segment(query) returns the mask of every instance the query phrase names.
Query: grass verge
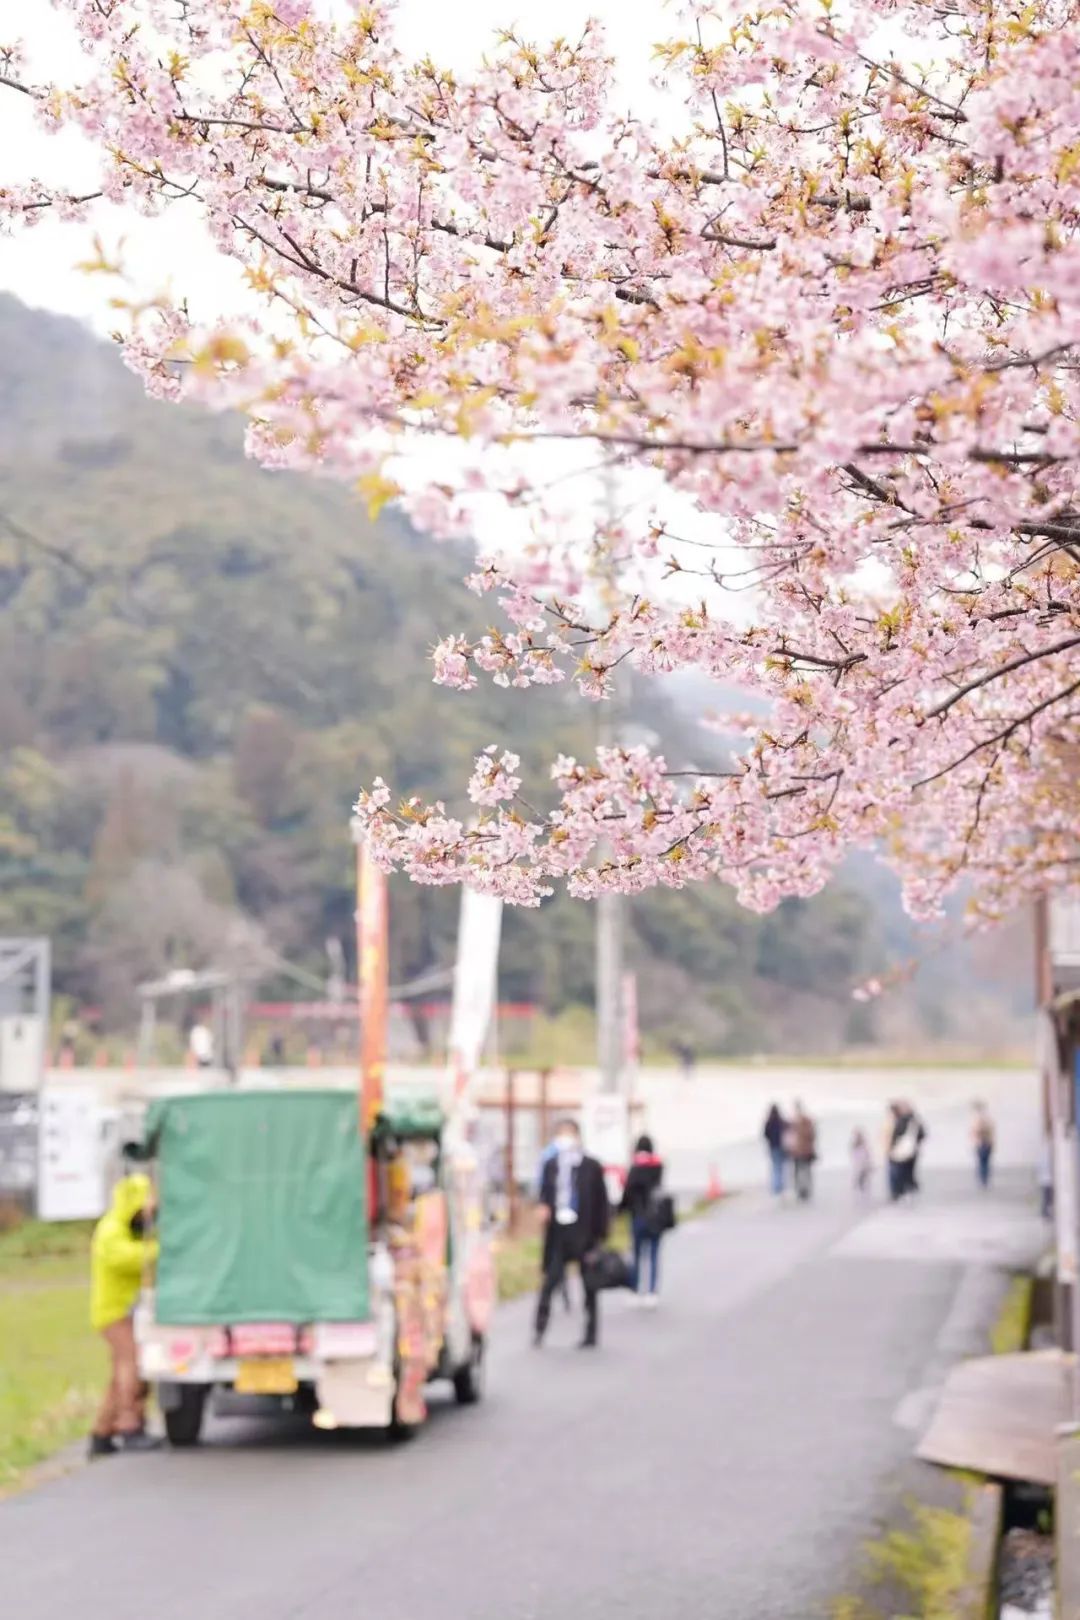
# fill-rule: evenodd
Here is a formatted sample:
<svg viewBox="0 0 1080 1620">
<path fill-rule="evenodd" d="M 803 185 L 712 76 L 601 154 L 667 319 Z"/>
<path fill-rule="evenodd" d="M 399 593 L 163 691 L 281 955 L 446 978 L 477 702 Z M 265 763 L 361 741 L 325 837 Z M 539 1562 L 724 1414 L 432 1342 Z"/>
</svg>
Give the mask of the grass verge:
<svg viewBox="0 0 1080 1620">
<path fill-rule="evenodd" d="M 966 1487 L 964 1505 L 959 1511 L 912 1501 L 908 1505 L 909 1523 L 888 1531 L 867 1549 L 869 1587 L 882 1590 L 885 1607 L 879 1607 L 877 1597 L 843 1597 L 833 1605 L 832 1620 L 883 1620 L 900 1612 L 909 1620 L 960 1620 L 969 1614 L 970 1572 L 973 1530 L 968 1500 L 973 1487 Z"/>
<path fill-rule="evenodd" d="M 23 1286 L 12 1282 L 7 1267 L 0 1278 L 0 1495 L 16 1487 L 26 1471 L 86 1431 L 106 1375 L 103 1347 L 88 1322 L 88 1289 L 84 1267 L 79 1278 L 34 1280 Z M 45 1262 L 51 1271 L 56 1261 Z"/>
<path fill-rule="evenodd" d="M 90 1222 L 51 1224 L 28 1220 L 0 1231 L 0 1495 L 18 1486 L 27 1471 L 72 1441 L 87 1428 L 105 1376 L 105 1358 L 99 1338 L 90 1327 L 88 1317 Z"/>
</svg>

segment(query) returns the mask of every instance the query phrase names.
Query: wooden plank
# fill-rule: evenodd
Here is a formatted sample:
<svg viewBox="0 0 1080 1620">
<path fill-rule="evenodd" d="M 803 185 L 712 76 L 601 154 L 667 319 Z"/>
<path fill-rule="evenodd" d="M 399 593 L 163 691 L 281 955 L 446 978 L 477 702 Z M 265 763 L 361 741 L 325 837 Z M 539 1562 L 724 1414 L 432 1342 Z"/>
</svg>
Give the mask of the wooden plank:
<svg viewBox="0 0 1080 1620">
<path fill-rule="evenodd" d="M 1057 1350 L 981 1358 L 959 1364 L 949 1373 L 934 1417 L 916 1452 L 921 1459 L 945 1466 L 973 1470 L 995 1478 L 1055 1485 L 1058 1471 L 1056 1432 L 1069 1416 L 1069 1361 Z"/>
</svg>

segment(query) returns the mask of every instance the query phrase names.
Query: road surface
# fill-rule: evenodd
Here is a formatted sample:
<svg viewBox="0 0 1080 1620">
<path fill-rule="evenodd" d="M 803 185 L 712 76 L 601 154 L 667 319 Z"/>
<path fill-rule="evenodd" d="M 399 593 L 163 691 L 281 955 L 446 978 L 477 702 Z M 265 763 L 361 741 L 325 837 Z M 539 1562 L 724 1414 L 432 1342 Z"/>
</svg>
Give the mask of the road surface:
<svg viewBox="0 0 1080 1620">
<path fill-rule="evenodd" d="M 486 1403 L 472 1411 L 441 1404 L 424 1434 L 395 1450 L 373 1439 L 319 1434 L 297 1421 L 217 1421 L 200 1451 L 109 1459 L 0 1504 L 0 1588 L 11 1620 L 363 1620 L 681 1620 L 708 1614 L 731 1620 L 812 1620 L 856 1580 L 861 1549 L 910 1481 L 910 1452 L 950 1361 L 981 1349 L 1006 1285 L 998 1266 L 1030 1259 L 1044 1242 L 1027 1175 L 1008 1171 L 996 1193 L 980 1200 L 965 1172 L 931 1172 L 921 1207 L 856 1209 L 844 1178 L 827 1176 L 812 1207 L 778 1207 L 752 1192 L 681 1228 L 666 1247 L 663 1307 L 656 1314 L 634 1310 L 626 1297 L 607 1301 L 599 1352 L 574 1349 L 577 1325 L 556 1309 L 549 1345 L 531 1349 L 527 1301 L 499 1313 Z"/>
</svg>

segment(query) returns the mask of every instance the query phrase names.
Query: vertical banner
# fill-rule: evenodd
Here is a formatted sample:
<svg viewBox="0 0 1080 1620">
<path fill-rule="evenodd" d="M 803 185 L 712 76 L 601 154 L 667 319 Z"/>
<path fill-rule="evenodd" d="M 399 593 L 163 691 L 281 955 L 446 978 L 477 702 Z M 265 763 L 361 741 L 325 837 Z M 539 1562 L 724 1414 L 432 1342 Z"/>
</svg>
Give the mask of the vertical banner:
<svg viewBox="0 0 1080 1620">
<path fill-rule="evenodd" d="M 388 888 L 386 875 L 373 861 L 365 840 L 357 846 L 357 880 L 358 884 L 357 931 L 358 984 L 361 1052 L 361 1124 L 366 1135 L 382 1106 L 388 1017 Z"/>
<path fill-rule="evenodd" d="M 1054 1206 L 1057 1276 L 1059 1283 L 1071 1288 L 1077 1285 L 1078 1208 L 1077 1201 L 1077 1145 L 1076 1134 L 1072 1128 L 1059 1121 L 1054 1126 L 1053 1147 Z"/>
<path fill-rule="evenodd" d="M 581 1117 L 582 1133 L 585 1150 L 599 1161 L 603 1168 L 610 1202 L 617 1205 L 621 1198 L 626 1168 L 630 1154 L 630 1125 L 628 1099 L 617 1093 L 599 1092 L 583 1099 Z"/>
<path fill-rule="evenodd" d="M 502 899 L 463 887 L 462 894 L 448 1049 L 452 1100 L 456 1104 L 460 1101 L 480 1062 L 496 1003 L 498 958 L 501 929 Z"/>
<path fill-rule="evenodd" d="M 638 1014 L 636 973 L 626 972 L 623 978 L 622 1002 L 624 1027 L 623 1046 L 624 1066 L 631 1072 L 636 1071 L 640 1058 L 640 1043 Z"/>
</svg>

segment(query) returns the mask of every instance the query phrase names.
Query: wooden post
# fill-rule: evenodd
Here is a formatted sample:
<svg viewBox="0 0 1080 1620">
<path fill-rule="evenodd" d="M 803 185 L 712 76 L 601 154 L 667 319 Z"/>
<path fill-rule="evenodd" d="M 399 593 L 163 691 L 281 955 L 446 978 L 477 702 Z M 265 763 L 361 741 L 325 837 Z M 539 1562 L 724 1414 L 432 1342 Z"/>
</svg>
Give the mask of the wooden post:
<svg viewBox="0 0 1080 1620">
<path fill-rule="evenodd" d="M 1041 894 L 1035 898 L 1034 910 L 1035 990 L 1036 1008 L 1041 1011 L 1048 1011 L 1054 995 L 1053 974 L 1049 934 L 1049 903 L 1046 894 Z M 1056 1080 L 1047 1066 L 1041 1075 L 1043 1128 L 1045 1133 L 1051 1133 L 1056 1112 L 1052 1093 Z"/>
<path fill-rule="evenodd" d="M 539 1107 L 539 1133 L 541 1152 L 547 1147 L 549 1126 L 549 1084 L 551 1071 L 547 1067 L 540 1070 Z"/>
<path fill-rule="evenodd" d="M 506 1078 L 505 1103 L 506 1115 L 506 1149 L 507 1225 L 510 1232 L 516 1227 L 517 1208 L 516 1169 L 515 1160 L 515 1072 L 507 1069 Z"/>
</svg>

